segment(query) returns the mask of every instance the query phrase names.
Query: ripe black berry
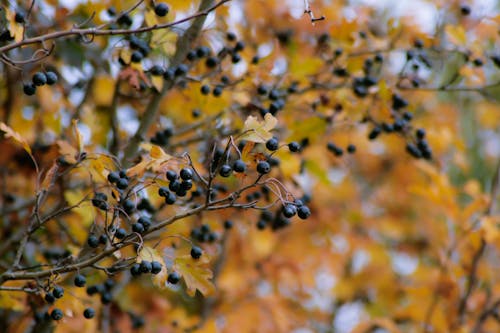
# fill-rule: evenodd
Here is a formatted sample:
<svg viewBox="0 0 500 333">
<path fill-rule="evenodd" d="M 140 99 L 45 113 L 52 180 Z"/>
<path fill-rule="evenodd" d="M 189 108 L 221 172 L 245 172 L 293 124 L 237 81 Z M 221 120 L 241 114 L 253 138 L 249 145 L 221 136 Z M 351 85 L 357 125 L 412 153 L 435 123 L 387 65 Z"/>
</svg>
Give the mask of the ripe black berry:
<svg viewBox="0 0 500 333">
<path fill-rule="evenodd" d="M 86 277 L 81 274 L 77 274 L 74 279 L 74 282 L 75 286 L 80 287 L 84 287 L 86 283 Z"/>
<path fill-rule="evenodd" d="M 152 224 L 151 220 L 147 217 L 145 216 L 141 216 L 137 221 L 137 223 L 142 224 L 144 228 L 145 231 L 147 231 L 151 225 Z"/>
<path fill-rule="evenodd" d="M 278 149 L 279 145 L 279 141 L 274 137 L 270 139 L 266 142 L 266 148 L 271 151 L 276 151 Z"/>
<path fill-rule="evenodd" d="M 424 129 L 420 128 L 418 129 L 417 129 L 415 133 L 417 138 L 420 139 L 426 138 L 425 137 L 426 133 Z"/>
<path fill-rule="evenodd" d="M 30 83 L 28 84 L 24 84 L 23 87 L 23 91 L 26 95 L 30 96 L 35 94 L 36 90 L 36 86 L 34 84 Z"/>
<path fill-rule="evenodd" d="M 347 152 L 351 154 L 355 153 L 356 151 L 356 146 L 353 144 L 349 144 L 347 147 Z"/>
<path fill-rule="evenodd" d="M 112 300 L 112 294 L 109 292 L 105 292 L 101 294 L 101 303 L 104 304 L 109 304 Z"/>
<path fill-rule="evenodd" d="M 209 85 L 202 85 L 200 89 L 200 92 L 204 95 L 208 95 L 210 93 L 210 89 L 211 90 Z"/>
<path fill-rule="evenodd" d="M 143 54 L 142 53 L 138 51 L 133 51 L 131 55 L 131 61 L 135 63 L 137 63 L 141 62 L 143 58 Z"/>
<path fill-rule="evenodd" d="M 168 14 L 169 10 L 169 8 L 167 4 L 163 3 L 157 3 L 155 7 L 154 6 L 154 11 L 157 16 L 162 17 L 166 16 Z"/>
<path fill-rule="evenodd" d="M 300 149 L 301 148 L 299 143 L 294 141 L 288 144 L 288 147 L 291 152 L 298 152 Z"/>
<path fill-rule="evenodd" d="M 373 140 L 377 138 L 379 136 L 381 132 L 381 128 L 377 126 L 370 131 L 370 132 L 368 136 L 369 140 Z"/>
<path fill-rule="evenodd" d="M 143 273 L 150 273 L 152 269 L 152 267 L 151 262 L 144 260 L 140 262 L 140 272 Z"/>
<path fill-rule="evenodd" d="M 470 7 L 466 5 L 462 5 L 460 8 L 461 14 L 465 16 L 470 15 L 471 11 Z"/>
<path fill-rule="evenodd" d="M 481 67 L 483 64 L 483 60 L 479 58 L 477 58 L 473 60 L 473 64 L 477 67 Z"/>
<path fill-rule="evenodd" d="M 193 178 L 193 171 L 191 169 L 187 168 L 183 168 L 182 170 L 181 168 L 180 175 L 181 179 L 185 180 L 189 180 Z"/>
<path fill-rule="evenodd" d="M 176 199 L 176 195 L 171 192 L 170 191 L 166 197 L 165 195 L 165 203 L 171 205 L 175 203 Z"/>
<path fill-rule="evenodd" d="M 343 149 L 330 142 L 328 143 L 327 144 L 327 149 L 332 152 L 335 156 L 342 156 L 343 154 Z"/>
<path fill-rule="evenodd" d="M 168 170 L 166 173 L 166 177 L 169 181 L 173 181 L 177 179 L 177 175 L 175 171 L 171 170 Z"/>
<path fill-rule="evenodd" d="M 20 12 L 16 12 L 15 15 L 15 22 L 18 23 L 24 23 L 25 21 L 25 17 L 24 13 Z"/>
<path fill-rule="evenodd" d="M 228 230 L 232 228 L 233 226 L 233 222 L 229 220 L 225 220 L 227 221 L 224 221 L 224 229 Z"/>
<path fill-rule="evenodd" d="M 99 239 L 94 235 L 90 235 L 87 240 L 87 244 L 92 248 L 97 248 L 99 245 Z"/>
<path fill-rule="evenodd" d="M 290 218 L 294 216 L 297 212 L 297 209 L 295 205 L 288 204 L 290 205 L 286 205 L 283 209 L 283 215 L 288 218 Z"/>
<path fill-rule="evenodd" d="M 64 294 L 64 290 L 63 288 L 59 286 L 55 286 L 52 291 L 53 296 L 57 299 L 62 298 Z"/>
<path fill-rule="evenodd" d="M 130 26 L 133 22 L 129 15 L 128 14 L 124 14 L 117 18 L 117 23 L 121 25 Z"/>
<path fill-rule="evenodd" d="M 137 233 L 142 234 L 145 230 L 144 226 L 140 223 L 136 223 L 132 224 L 132 231 Z"/>
<path fill-rule="evenodd" d="M 217 85 L 213 90 L 212 92 L 213 96 L 217 97 L 221 95 L 223 91 L 223 87 L 221 85 Z"/>
<path fill-rule="evenodd" d="M 132 264 L 130 271 L 132 276 L 137 276 L 141 275 L 140 264 L 136 263 L 133 266 Z"/>
<path fill-rule="evenodd" d="M 87 295 L 91 296 L 98 293 L 99 291 L 99 289 L 97 285 L 90 285 L 92 286 L 88 286 L 86 290 Z"/>
<path fill-rule="evenodd" d="M 151 264 L 152 267 L 151 272 L 152 274 L 156 274 L 155 275 L 160 273 L 162 269 L 162 266 L 160 262 L 156 261 L 152 261 Z"/>
<path fill-rule="evenodd" d="M 110 278 L 109 278 L 104 282 L 104 286 L 107 291 L 110 291 L 115 285 L 115 281 Z"/>
<path fill-rule="evenodd" d="M 169 189 L 174 192 L 177 192 L 180 188 L 180 184 L 181 184 L 178 180 L 174 180 L 169 183 Z"/>
<path fill-rule="evenodd" d="M 223 177 L 229 177 L 232 171 L 232 167 L 227 164 L 223 164 L 225 165 L 222 165 L 219 171 L 219 174 Z"/>
<path fill-rule="evenodd" d="M 257 165 L 257 172 L 261 174 L 266 174 L 270 172 L 271 171 L 271 167 L 269 163 L 266 161 L 259 161 Z"/>
<path fill-rule="evenodd" d="M 46 302 L 50 304 L 54 303 L 55 299 L 55 298 L 51 292 L 50 292 L 46 293 L 46 294 L 44 298 Z"/>
<path fill-rule="evenodd" d="M 63 311 L 57 308 L 55 309 L 53 309 L 50 315 L 51 318 L 56 321 L 61 320 L 63 317 Z"/>
<path fill-rule="evenodd" d="M 197 54 L 195 50 L 191 50 L 187 53 L 186 58 L 188 61 L 192 61 L 196 60 L 197 56 Z"/>
<path fill-rule="evenodd" d="M 267 225 L 267 221 L 266 221 L 262 219 L 257 222 L 256 226 L 258 230 L 263 230 L 265 229 Z"/>
<path fill-rule="evenodd" d="M 158 193 L 160 197 L 167 197 L 170 191 L 169 191 L 167 187 L 163 187 L 163 186 L 159 188 Z"/>
<path fill-rule="evenodd" d="M 192 180 L 190 179 L 186 179 L 188 180 L 183 180 L 180 184 L 180 190 L 186 191 L 186 192 L 190 190 L 193 186 Z"/>
<path fill-rule="evenodd" d="M 85 318 L 88 319 L 92 319 L 95 315 L 95 310 L 92 308 L 86 308 L 83 313 Z"/>
<path fill-rule="evenodd" d="M 237 38 L 235 33 L 231 32 L 227 32 L 226 37 L 228 41 L 235 41 Z"/>
<path fill-rule="evenodd" d="M 34 74 L 32 78 L 32 81 L 35 86 L 42 86 L 47 83 L 47 78 L 44 72 L 38 72 Z"/>
<path fill-rule="evenodd" d="M 180 281 L 180 277 L 179 273 L 175 272 L 172 272 L 168 274 L 167 281 L 172 284 L 176 284 Z"/>
<path fill-rule="evenodd" d="M 115 171 L 114 172 L 110 172 L 107 177 L 108 181 L 111 183 L 117 183 L 120 179 L 119 173 Z"/>
<path fill-rule="evenodd" d="M 234 51 L 238 52 L 242 51 L 245 47 L 245 43 L 243 41 L 239 41 L 235 44 Z"/>
<path fill-rule="evenodd" d="M 118 228 L 118 230 L 117 228 L 114 235 L 117 239 L 121 239 L 125 238 L 126 234 L 127 234 L 126 230 L 122 228 Z"/>
<path fill-rule="evenodd" d="M 52 71 L 47 71 L 49 72 L 45 73 L 46 78 L 46 82 L 48 85 L 52 85 L 58 82 L 58 77 L 56 73 Z"/>
<path fill-rule="evenodd" d="M 188 66 L 184 64 L 181 64 L 177 66 L 174 72 L 174 75 L 177 76 L 182 76 L 187 74 L 189 70 Z"/>
<path fill-rule="evenodd" d="M 192 258 L 194 259 L 198 259 L 200 258 L 202 254 L 202 250 L 201 248 L 197 246 L 193 246 L 190 253 Z"/>
<path fill-rule="evenodd" d="M 410 143 L 409 142 L 406 146 L 406 151 L 411 155 L 416 158 L 420 158 L 422 157 L 422 153 L 420 151 L 414 144 Z"/>
<path fill-rule="evenodd" d="M 215 57 L 208 57 L 205 62 L 205 64 L 208 68 L 212 68 L 216 67 L 218 63 L 218 59 Z"/>
<path fill-rule="evenodd" d="M 244 161 L 240 159 L 237 159 L 233 164 L 233 170 L 238 173 L 240 173 L 245 172 L 246 168 L 246 165 Z"/>
<path fill-rule="evenodd" d="M 307 219 L 311 214 L 310 210 L 307 206 L 303 205 L 297 209 L 297 214 L 300 219 Z"/>
<path fill-rule="evenodd" d="M 117 188 L 121 190 L 123 190 L 127 188 L 129 184 L 127 179 L 121 178 L 116 182 L 116 184 Z"/>
<path fill-rule="evenodd" d="M 408 102 L 403 98 L 400 96 L 396 94 L 395 93 L 392 97 L 392 107 L 394 110 L 398 110 L 407 106 L 408 106 Z"/>
<path fill-rule="evenodd" d="M 241 57 L 238 53 L 234 53 L 236 54 L 233 54 L 231 59 L 232 63 L 236 64 L 237 63 L 241 61 Z"/>
</svg>

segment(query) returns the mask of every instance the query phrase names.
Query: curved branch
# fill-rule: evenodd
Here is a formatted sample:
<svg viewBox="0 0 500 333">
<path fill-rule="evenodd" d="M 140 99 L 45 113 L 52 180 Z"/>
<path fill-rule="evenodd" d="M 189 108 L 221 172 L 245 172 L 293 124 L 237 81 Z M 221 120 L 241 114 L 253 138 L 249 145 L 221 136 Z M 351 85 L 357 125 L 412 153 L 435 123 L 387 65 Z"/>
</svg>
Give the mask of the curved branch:
<svg viewBox="0 0 500 333">
<path fill-rule="evenodd" d="M 148 27 L 143 27 L 135 29 L 100 30 L 100 28 L 72 29 L 50 33 L 40 36 L 25 39 L 21 41 L 0 47 L 0 54 L 3 54 L 11 50 L 19 48 L 28 45 L 46 42 L 46 41 L 73 36 L 89 35 L 96 36 L 127 35 L 152 31 L 162 29 L 170 28 L 179 24 L 203 17 L 206 17 L 209 13 L 225 3 L 232 0 L 222 0 L 211 6 L 202 7 L 202 8 L 199 12 L 184 18 L 170 23 L 158 24 Z M 203 3 L 209 2 L 212 3 L 212 1 L 203 1 Z"/>
</svg>

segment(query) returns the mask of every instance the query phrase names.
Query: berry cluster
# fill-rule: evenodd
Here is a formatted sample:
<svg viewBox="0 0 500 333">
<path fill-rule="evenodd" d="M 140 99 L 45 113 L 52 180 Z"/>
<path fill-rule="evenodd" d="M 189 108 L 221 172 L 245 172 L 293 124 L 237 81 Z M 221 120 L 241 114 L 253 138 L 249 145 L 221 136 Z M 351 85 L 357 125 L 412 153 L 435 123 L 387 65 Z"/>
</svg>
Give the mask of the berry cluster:
<svg viewBox="0 0 500 333">
<path fill-rule="evenodd" d="M 150 274 L 148 273 L 155 275 L 160 273 L 162 269 L 162 266 L 160 262 L 156 261 L 151 261 L 143 260 L 139 263 L 136 263 L 131 266 L 130 271 L 131 275 L 134 276 L 139 276 L 142 274 Z"/>
<path fill-rule="evenodd" d="M 113 184 L 120 190 L 124 190 L 128 188 L 129 184 L 129 178 L 127 175 L 125 170 L 122 170 L 118 172 L 116 171 L 110 172 L 107 177 L 108 181 Z"/>
<path fill-rule="evenodd" d="M 192 229 L 190 235 L 192 239 L 202 243 L 206 242 L 211 243 L 215 242 L 218 238 L 217 233 L 211 230 L 210 226 L 208 224 L 204 224 L 199 227 L 195 228 Z"/>
<path fill-rule="evenodd" d="M 58 79 L 58 77 L 56 73 L 52 71 L 47 71 L 49 72 L 37 72 L 33 75 L 32 80 L 33 81 L 29 83 L 25 83 L 23 86 L 23 90 L 26 95 L 30 96 L 35 94 L 36 92 L 37 87 L 45 85 L 45 84 L 50 85 L 57 83 Z"/>
<path fill-rule="evenodd" d="M 101 284 L 91 285 L 86 288 L 87 295 L 92 296 L 98 294 L 100 295 L 100 299 L 102 304 L 110 304 L 113 298 L 112 291 L 115 285 L 115 281 L 111 279 L 108 278 L 104 283 Z"/>
</svg>

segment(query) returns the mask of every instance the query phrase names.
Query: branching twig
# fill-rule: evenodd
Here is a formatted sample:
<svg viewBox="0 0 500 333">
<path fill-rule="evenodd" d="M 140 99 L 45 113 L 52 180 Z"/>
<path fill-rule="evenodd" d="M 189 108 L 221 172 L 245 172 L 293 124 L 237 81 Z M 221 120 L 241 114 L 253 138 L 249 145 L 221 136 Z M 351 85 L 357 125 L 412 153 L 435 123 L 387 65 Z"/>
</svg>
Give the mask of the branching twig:
<svg viewBox="0 0 500 333">
<path fill-rule="evenodd" d="M 312 11 L 308 0 L 304 0 L 304 14 L 306 14 L 310 16 L 310 19 L 312 23 L 315 23 L 317 21 L 325 20 L 325 16 L 322 15 L 321 17 L 314 17 L 314 15 Z"/>
</svg>

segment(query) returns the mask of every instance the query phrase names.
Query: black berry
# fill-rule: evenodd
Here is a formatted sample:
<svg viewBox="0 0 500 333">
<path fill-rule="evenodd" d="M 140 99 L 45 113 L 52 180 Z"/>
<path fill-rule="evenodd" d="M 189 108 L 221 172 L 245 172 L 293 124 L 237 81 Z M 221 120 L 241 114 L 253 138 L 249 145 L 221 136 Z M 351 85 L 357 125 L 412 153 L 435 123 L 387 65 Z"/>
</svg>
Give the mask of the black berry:
<svg viewBox="0 0 500 333">
<path fill-rule="evenodd" d="M 59 286 L 55 286 L 52 291 L 53 296 L 57 299 L 62 298 L 64 295 L 64 290 L 63 288 Z"/>
<path fill-rule="evenodd" d="M 111 183 L 117 183 L 120 179 L 119 173 L 115 171 L 114 172 L 110 172 L 107 177 L 108 181 Z"/>
<path fill-rule="evenodd" d="M 219 171 L 219 174 L 223 177 L 229 177 L 232 171 L 232 167 L 227 164 L 223 164 L 225 165 L 222 165 Z"/>
<path fill-rule="evenodd" d="M 92 248 L 97 248 L 99 245 L 99 238 L 94 235 L 90 235 L 87 240 L 87 244 Z"/>
<path fill-rule="evenodd" d="M 140 272 L 143 273 L 150 273 L 152 269 L 152 265 L 151 262 L 144 260 L 140 262 Z"/>
<path fill-rule="evenodd" d="M 294 216 L 297 212 L 297 208 L 293 205 L 289 204 L 290 205 L 286 205 L 283 209 L 283 215 L 288 218 L 290 218 Z"/>
<path fill-rule="evenodd" d="M 18 23 L 24 23 L 25 21 L 25 17 L 24 13 L 20 12 L 16 12 L 15 15 L 15 22 Z"/>
<path fill-rule="evenodd" d="M 157 3 L 155 7 L 154 6 L 154 11 L 157 16 L 162 17 L 166 16 L 168 14 L 169 10 L 169 8 L 167 4 L 163 3 Z"/>
<path fill-rule="evenodd" d="M 245 172 L 246 168 L 246 165 L 244 161 L 240 159 L 237 159 L 233 164 L 233 170 L 238 173 L 240 173 Z"/>
<path fill-rule="evenodd" d="M 200 258 L 202 254 L 202 250 L 201 248 L 197 246 L 193 246 L 190 253 L 192 258 L 194 259 L 198 259 Z"/>
<path fill-rule="evenodd" d="M 271 171 L 271 167 L 269 163 L 266 161 L 259 161 L 257 165 L 257 172 L 261 174 L 266 174 L 270 172 Z"/>
<path fill-rule="evenodd" d="M 86 283 L 86 277 L 81 274 L 77 274 L 74 279 L 74 282 L 75 286 L 80 287 L 84 287 Z"/>
<path fill-rule="evenodd" d="M 56 321 L 61 320 L 63 317 L 63 311 L 57 308 L 55 309 L 53 309 L 50 315 L 51 318 Z"/>
<path fill-rule="evenodd" d="M 298 152 L 300 149 L 300 144 L 297 142 L 293 141 L 288 144 L 288 147 L 291 152 Z"/>
<path fill-rule="evenodd" d="M 186 180 L 192 179 L 193 177 L 193 173 L 191 169 L 187 168 L 183 168 L 182 170 L 181 168 L 180 175 L 181 179 Z"/>
<path fill-rule="evenodd" d="M 266 142 L 266 148 L 271 151 L 274 151 L 278 149 L 279 145 L 279 141 L 275 138 L 274 137 L 270 139 Z"/>
<path fill-rule="evenodd" d="M 92 308 L 86 308 L 83 313 L 84 317 L 87 319 L 92 319 L 95 315 L 95 310 Z"/>
<path fill-rule="evenodd" d="M 35 86 L 42 86 L 46 84 L 47 82 L 47 78 L 44 72 L 38 72 L 34 74 L 32 78 L 32 81 Z"/>
<path fill-rule="evenodd" d="M 134 51 L 133 53 L 132 51 L 131 60 L 132 62 L 137 63 L 141 62 L 143 58 L 143 54 L 139 51 Z"/>
<path fill-rule="evenodd" d="M 30 83 L 28 84 L 24 84 L 23 87 L 23 91 L 26 95 L 30 96 L 35 94 L 36 90 L 36 86 L 34 84 Z"/>
<path fill-rule="evenodd" d="M 58 82 L 58 77 L 56 73 L 52 71 L 49 71 L 45 74 L 46 78 L 46 82 L 48 85 L 52 85 Z"/>
<path fill-rule="evenodd" d="M 122 228 L 118 228 L 118 230 L 117 228 L 114 235 L 117 239 L 121 239 L 125 238 L 126 234 L 127 234 L 126 230 Z"/>
<path fill-rule="evenodd" d="M 172 272 L 168 274 L 167 281 L 172 284 L 176 284 L 180 281 L 180 277 L 179 273 L 175 272 Z"/>
<path fill-rule="evenodd" d="M 152 274 L 156 274 L 155 275 L 160 273 L 162 269 L 162 266 L 160 262 L 156 261 L 152 261 L 151 264 L 152 267 L 151 272 Z"/>
<path fill-rule="evenodd" d="M 300 219 L 307 219 L 311 214 L 310 210 L 307 206 L 303 205 L 297 209 L 297 214 Z"/>
</svg>

